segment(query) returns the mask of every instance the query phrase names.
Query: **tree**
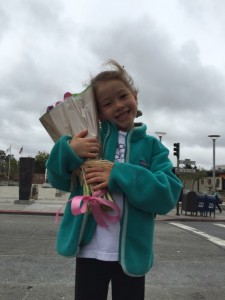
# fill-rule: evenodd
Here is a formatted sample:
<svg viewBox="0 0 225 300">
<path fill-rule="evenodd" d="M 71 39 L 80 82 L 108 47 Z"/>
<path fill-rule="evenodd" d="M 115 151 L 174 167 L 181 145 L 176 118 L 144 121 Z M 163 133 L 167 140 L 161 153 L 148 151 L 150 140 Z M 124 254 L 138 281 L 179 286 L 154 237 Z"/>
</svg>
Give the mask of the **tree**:
<svg viewBox="0 0 225 300">
<path fill-rule="evenodd" d="M 10 154 L 7 155 L 3 150 L 0 150 L 0 178 L 4 179 L 9 178 L 7 179 L 12 179 L 18 175 L 18 162 L 14 157 L 14 155 Z"/>
<path fill-rule="evenodd" d="M 9 175 L 9 179 L 13 179 L 18 176 L 19 163 L 18 162 L 14 157 L 15 156 L 11 155 L 10 160 L 10 168 Z M 8 158 L 9 160 L 9 157 Z"/>
<path fill-rule="evenodd" d="M 185 164 L 184 168 L 187 169 L 192 169 L 192 166 L 189 164 Z"/>
<path fill-rule="evenodd" d="M 1 150 L 0 151 L 0 174 L 1 178 L 3 178 L 7 176 L 7 157 L 5 151 Z"/>
<path fill-rule="evenodd" d="M 45 165 L 47 160 L 49 156 L 50 155 L 46 152 L 41 152 L 40 150 L 37 155 L 35 157 L 35 173 L 44 174 L 45 174 L 45 168 L 46 170 Z"/>
</svg>

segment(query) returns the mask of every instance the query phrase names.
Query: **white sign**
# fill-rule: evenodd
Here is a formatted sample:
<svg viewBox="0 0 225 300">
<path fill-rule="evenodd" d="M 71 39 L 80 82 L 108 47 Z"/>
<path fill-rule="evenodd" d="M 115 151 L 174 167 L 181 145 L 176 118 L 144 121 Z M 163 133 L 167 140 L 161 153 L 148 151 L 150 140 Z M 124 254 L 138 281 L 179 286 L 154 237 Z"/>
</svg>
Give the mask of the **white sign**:
<svg viewBox="0 0 225 300">
<path fill-rule="evenodd" d="M 179 168 L 179 170 L 175 172 L 180 173 L 196 173 L 196 170 L 194 169 L 183 169 Z"/>
<path fill-rule="evenodd" d="M 189 160 L 191 159 L 187 159 L 183 160 L 179 160 L 180 165 L 181 164 L 190 165 L 194 165 L 197 163 L 194 161 Z"/>
</svg>

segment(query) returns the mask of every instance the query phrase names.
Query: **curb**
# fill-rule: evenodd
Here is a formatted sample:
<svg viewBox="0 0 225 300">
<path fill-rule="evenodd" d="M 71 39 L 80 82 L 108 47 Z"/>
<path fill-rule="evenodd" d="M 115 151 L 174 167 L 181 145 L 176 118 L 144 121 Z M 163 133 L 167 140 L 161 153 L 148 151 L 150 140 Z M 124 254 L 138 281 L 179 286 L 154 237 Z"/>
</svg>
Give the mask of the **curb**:
<svg viewBox="0 0 225 300">
<path fill-rule="evenodd" d="M 195 217 L 188 217 L 182 216 L 184 217 L 168 216 L 161 216 L 155 219 L 156 222 L 225 222 L 225 218 L 223 219 L 219 219 L 212 217 L 199 217 L 201 218 Z M 59 212 L 55 211 L 56 212 L 44 211 L 36 211 L 12 210 L 0 210 L 0 214 L 21 215 L 29 215 L 48 216 L 61 217 L 65 214 L 63 212 Z"/>
<path fill-rule="evenodd" d="M 206 218 L 202 219 L 197 219 L 181 218 L 177 219 L 179 218 L 168 217 L 168 218 L 157 219 L 154 221 L 159 222 L 225 222 L 225 219 L 217 219 L 215 218 L 211 219 L 213 218 L 205 219 Z"/>
<path fill-rule="evenodd" d="M 62 216 L 65 214 L 61 212 L 57 213 L 57 211 L 55 212 L 51 212 L 35 211 L 29 211 L 13 210 L 0 210 L 0 214 L 8 214 L 25 215 L 36 215 L 53 216 Z"/>
</svg>

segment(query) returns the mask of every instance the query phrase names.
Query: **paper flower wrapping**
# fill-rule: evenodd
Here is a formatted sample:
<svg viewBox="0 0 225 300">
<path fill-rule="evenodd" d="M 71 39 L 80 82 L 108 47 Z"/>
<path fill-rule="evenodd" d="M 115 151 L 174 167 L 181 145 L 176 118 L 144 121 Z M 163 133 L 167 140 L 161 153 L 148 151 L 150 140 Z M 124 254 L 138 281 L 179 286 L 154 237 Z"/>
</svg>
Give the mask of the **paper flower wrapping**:
<svg viewBox="0 0 225 300">
<path fill-rule="evenodd" d="M 72 94 L 68 92 L 64 95 L 64 101 L 58 101 L 55 106 L 48 106 L 46 113 L 40 117 L 40 121 L 55 143 L 60 137 L 64 135 L 68 135 L 73 136 L 82 130 L 88 128 L 88 136 L 94 136 L 98 137 L 99 131 L 98 120 L 95 101 L 92 87 L 88 87 L 88 88 L 79 94 Z"/>
</svg>

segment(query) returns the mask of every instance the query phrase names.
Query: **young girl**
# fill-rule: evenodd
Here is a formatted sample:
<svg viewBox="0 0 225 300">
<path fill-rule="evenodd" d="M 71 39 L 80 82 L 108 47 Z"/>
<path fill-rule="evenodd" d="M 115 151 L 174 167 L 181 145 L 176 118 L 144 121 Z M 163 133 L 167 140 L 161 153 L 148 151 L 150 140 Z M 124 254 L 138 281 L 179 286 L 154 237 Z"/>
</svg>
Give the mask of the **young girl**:
<svg viewBox="0 0 225 300">
<path fill-rule="evenodd" d="M 181 184 L 178 178 L 172 172 L 172 164 L 168 158 L 168 151 L 159 140 L 146 134 L 146 125 L 133 122 L 138 112 L 138 103 L 137 92 L 130 77 L 123 67 L 111 59 L 112 70 L 102 72 L 91 80 L 91 84 L 94 90 L 99 117 L 101 121 L 101 147 L 97 138 L 86 137 L 88 132 L 84 130 L 73 137 L 64 136 L 58 140 L 51 152 L 47 165 L 49 182 L 56 188 L 61 190 L 70 191 L 72 172 L 83 164 L 85 159 L 99 157 L 100 153 L 103 158 L 115 163 L 106 167 L 89 167 L 86 174 L 86 180 L 88 184 L 93 184 L 93 191 L 107 188 L 116 203 L 120 208 L 120 222 L 114 223 L 108 222 L 108 227 L 104 228 L 96 224 L 92 214 L 74 216 L 71 212 L 71 201 L 67 204 L 57 237 L 57 249 L 60 254 L 67 256 L 76 256 L 75 300 L 107 300 L 108 287 L 111 282 L 113 300 L 140 300 L 144 298 L 145 275 L 153 265 L 153 248 L 154 214 L 165 214 L 175 207 L 178 198 L 181 190 Z M 82 189 L 78 180 L 75 190 L 71 192 L 71 197 L 82 194 Z"/>
</svg>

